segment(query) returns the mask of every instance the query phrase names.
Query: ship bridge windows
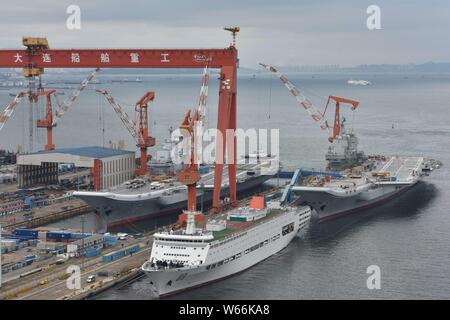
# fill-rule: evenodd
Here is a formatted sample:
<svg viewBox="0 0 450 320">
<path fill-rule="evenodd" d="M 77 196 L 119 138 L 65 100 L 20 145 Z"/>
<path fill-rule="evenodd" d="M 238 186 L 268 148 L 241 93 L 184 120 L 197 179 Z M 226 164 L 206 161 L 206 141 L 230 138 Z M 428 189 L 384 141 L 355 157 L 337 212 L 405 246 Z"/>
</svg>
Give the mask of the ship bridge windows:
<svg viewBox="0 0 450 320">
<path fill-rule="evenodd" d="M 191 255 L 187 254 L 171 253 L 164 253 L 163 255 L 167 256 L 171 256 L 180 257 L 180 256 L 184 257 L 188 257 Z"/>
<path fill-rule="evenodd" d="M 193 243 L 205 243 L 205 241 L 203 240 L 197 240 L 179 239 L 170 239 L 156 238 L 153 240 L 157 241 L 168 242 L 179 242 L 188 243 L 186 242 Z"/>
</svg>

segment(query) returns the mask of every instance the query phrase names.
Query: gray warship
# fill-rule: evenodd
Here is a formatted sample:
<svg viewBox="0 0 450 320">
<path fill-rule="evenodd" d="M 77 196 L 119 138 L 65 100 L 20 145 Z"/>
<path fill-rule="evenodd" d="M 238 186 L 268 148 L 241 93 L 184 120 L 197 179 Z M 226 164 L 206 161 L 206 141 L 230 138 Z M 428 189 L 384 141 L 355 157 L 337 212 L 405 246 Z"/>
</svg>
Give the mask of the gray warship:
<svg viewBox="0 0 450 320">
<path fill-rule="evenodd" d="M 393 156 L 381 155 L 367 155 L 363 152 L 358 150 L 358 139 L 354 133 L 346 131 L 343 120 L 341 124 L 341 133 L 333 142 L 326 153 L 327 167 L 327 172 L 302 177 L 300 184 L 292 187 L 292 191 L 300 195 L 305 202 L 315 209 L 320 222 L 325 222 L 349 214 L 381 205 L 414 187 L 423 178 L 442 166 L 442 162 L 420 156 L 402 157 L 397 155 Z"/>
</svg>

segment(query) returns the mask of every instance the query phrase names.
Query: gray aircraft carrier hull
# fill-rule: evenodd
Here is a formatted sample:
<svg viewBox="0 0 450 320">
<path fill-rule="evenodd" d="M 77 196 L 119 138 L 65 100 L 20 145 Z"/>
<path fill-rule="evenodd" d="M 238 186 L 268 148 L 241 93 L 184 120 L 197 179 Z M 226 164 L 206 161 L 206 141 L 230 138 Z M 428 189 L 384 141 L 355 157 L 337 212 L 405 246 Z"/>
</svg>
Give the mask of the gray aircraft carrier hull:
<svg viewBox="0 0 450 320">
<path fill-rule="evenodd" d="M 167 197 L 157 197 L 150 199 L 126 201 L 108 198 L 101 196 L 89 195 L 91 196 L 76 195 L 93 208 L 97 216 L 97 225 L 98 231 L 105 231 L 106 229 L 137 222 L 178 212 L 185 208 L 187 204 L 187 195 L 185 191 L 177 194 L 173 194 Z M 238 195 L 256 188 L 273 176 L 267 175 L 259 175 L 237 183 L 237 191 Z M 212 201 L 212 190 L 205 190 L 207 191 L 198 190 L 197 195 L 198 206 L 203 202 L 205 206 Z M 228 187 L 224 187 L 221 193 L 223 197 L 228 193 Z"/>
<path fill-rule="evenodd" d="M 365 199 L 360 196 L 360 194 L 344 198 L 335 196 L 325 192 L 303 191 L 298 192 L 302 199 L 315 210 L 320 223 L 326 222 L 346 215 L 355 213 L 382 205 L 395 198 L 415 186 L 419 181 L 414 182 L 416 183 L 405 185 L 400 185 L 384 186 L 380 189 L 379 193 L 371 199 Z"/>
</svg>

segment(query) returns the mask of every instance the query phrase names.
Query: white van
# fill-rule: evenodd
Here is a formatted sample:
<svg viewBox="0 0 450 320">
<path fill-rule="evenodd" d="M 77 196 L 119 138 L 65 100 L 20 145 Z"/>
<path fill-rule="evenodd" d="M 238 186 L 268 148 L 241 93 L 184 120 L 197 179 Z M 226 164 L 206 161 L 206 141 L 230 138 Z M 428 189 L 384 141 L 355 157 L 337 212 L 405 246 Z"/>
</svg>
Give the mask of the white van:
<svg viewBox="0 0 450 320">
<path fill-rule="evenodd" d="M 96 278 L 95 275 L 92 275 L 88 276 L 86 281 L 87 283 L 91 283 L 95 282 Z"/>
<path fill-rule="evenodd" d="M 118 233 L 117 235 L 119 240 L 127 240 L 128 238 L 128 234 L 126 233 Z"/>
</svg>

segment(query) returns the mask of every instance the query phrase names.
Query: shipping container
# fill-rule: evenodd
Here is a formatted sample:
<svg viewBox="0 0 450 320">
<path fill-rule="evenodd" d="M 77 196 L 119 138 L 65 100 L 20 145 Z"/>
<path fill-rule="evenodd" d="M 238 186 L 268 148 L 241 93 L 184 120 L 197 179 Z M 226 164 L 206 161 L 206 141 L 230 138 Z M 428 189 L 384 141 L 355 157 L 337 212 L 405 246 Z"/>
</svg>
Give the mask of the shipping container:
<svg viewBox="0 0 450 320">
<path fill-rule="evenodd" d="M 118 240 L 116 236 L 115 236 L 107 235 L 109 236 L 105 236 L 105 245 L 108 247 L 113 247 L 117 246 L 117 244 Z"/>
<path fill-rule="evenodd" d="M 199 173 L 201 174 L 205 174 L 209 172 L 209 167 L 199 167 Z"/>
<path fill-rule="evenodd" d="M 100 249 L 89 248 L 85 250 L 85 256 L 87 257 L 91 257 L 98 256 L 100 254 L 101 250 L 102 249 Z"/>
<path fill-rule="evenodd" d="M 48 233 L 47 231 L 46 238 L 49 239 L 53 239 L 57 240 L 70 239 L 71 237 L 71 233 L 67 232 L 59 231 L 49 231 Z"/>
<path fill-rule="evenodd" d="M 70 233 L 70 238 L 75 239 L 80 239 L 88 237 L 94 235 L 91 233 Z"/>
<path fill-rule="evenodd" d="M 29 238 L 30 239 L 37 239 L 38 237 L 38 232 L 37 230 L 29 229 L 24 229 L 20 228 L 14 230 L 14 235 L 19 236 L 24 236 Z"/>
<path fill-rule="evenodd" d="M 102 261 L 105 262 L 109 262 L 114 261 L 127 255 L 137 252 L 140 248 L 139 244 L 129 247 L 116 251 L 110 253 L 102 256 Z"/>
</svg>

